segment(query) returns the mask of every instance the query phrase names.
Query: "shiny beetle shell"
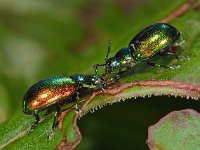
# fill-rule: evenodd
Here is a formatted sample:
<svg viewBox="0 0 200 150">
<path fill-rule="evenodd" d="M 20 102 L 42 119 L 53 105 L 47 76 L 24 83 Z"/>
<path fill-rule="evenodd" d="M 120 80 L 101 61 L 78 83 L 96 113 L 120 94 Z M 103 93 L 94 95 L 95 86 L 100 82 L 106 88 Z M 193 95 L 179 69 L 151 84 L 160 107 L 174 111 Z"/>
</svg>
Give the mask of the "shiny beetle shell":
<svg viewBox="0 0 200 150">
<path fill-rule="evenodd" d="M 36 113 L 39 111 L 43 110 L 43 109 L 58 103 L 62 101 L 62 100 L 66 100 L 69 97 L 73 95 L 76 91 L 77 83 L 73 78 L 66 76 L 54 76 L 56 77 L 51 77 L 40 81 L 33 85 L 27 92 L 24 97 L 23 102 L 23 112 L 26 114 L 31 114 Z"/>
<path fill-rule="evenodd" d="M 129 48 L 133 51 L 132 53 L 134 58 L 138 60 L 148 59 L 160 51 L 173 45 L 180 37 L 180 32 L 174 27 L 168 24 L 162 23 L 158 23 L 151 25 L 140 32 L 131 40 L 129 44 Z"/>
</svg>

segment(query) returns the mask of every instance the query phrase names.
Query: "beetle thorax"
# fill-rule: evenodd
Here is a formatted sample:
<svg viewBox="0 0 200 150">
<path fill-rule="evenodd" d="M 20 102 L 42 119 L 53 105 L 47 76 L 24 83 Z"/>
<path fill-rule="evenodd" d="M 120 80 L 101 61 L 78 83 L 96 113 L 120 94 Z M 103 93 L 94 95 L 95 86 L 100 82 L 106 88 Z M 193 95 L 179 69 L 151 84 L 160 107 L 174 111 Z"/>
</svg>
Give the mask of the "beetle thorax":
<svg viewBox="0 0 200 150">
<path fill-rule="evenodd" d="M 101 79 L 98 75 L 94 74 L 86 76 L 85 76 L 84 80 L 80 82 L 79 80 L 79 82 L 82 87 L 93 89 L 99 88 L 101 84 Z"/>
<path fill-rule="evenodd" d="M 109 58 L 106 62 L 105 68 L 106 72 L 112 72 L 114 70 L 119 68 L 120 66 L 120 62 L 114 57 L 110 57 L 112 58 Z"/>
</svg>

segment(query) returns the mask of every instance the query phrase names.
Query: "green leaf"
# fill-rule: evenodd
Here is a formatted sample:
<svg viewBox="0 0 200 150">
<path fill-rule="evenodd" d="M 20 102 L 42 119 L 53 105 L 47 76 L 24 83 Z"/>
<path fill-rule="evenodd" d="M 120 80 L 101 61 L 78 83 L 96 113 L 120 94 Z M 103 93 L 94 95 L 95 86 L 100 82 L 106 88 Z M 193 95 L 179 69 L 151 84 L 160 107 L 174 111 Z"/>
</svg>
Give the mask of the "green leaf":
<svg viewBox="0 0 200 150">
<path fill-rule="evenodd" d="M 200 15 L 195 10 L 190 10 L 183 16 L 174 20 L 171 24 L 178 28 L 181 32 L 185 40 L 184 45 L 180 48 L 177 51 L 180 57 L 185 57 L 190 56 L 190 60 L 186 61 L 178 61 L 173 58 L 167 58 L 158 56 L 155 58 L 153 60 L 163 64 L 172 65 L 177 64 L 181 64 L 181 67 L 173 70 L 169 70 L 161 68 L 157 68 L 149 66 L 146 63 L 142 62 L 138 65 L 130 72 L 118 82 L 113 85 L 109 87 L 104 91 L 98 92 L 93 94 L 89 99 L 88 105 L 84 107 L 84 111 L 86 111 L 100 107 L 109 103 L 112 103 L 131 98 L 142 97 L 154 95 L 170 95 L 196 99 L 196 100 L 200 98 L 200 80 L 199 76 L 200 72 L 200 50 L 199 52 L 200 43 L 198 39 L 200 39 Z M 135 35 L 138 31 L 132 34 L 130 35 Z M 103 96 L 96 97 L 96 95 L 101 95 Z M 132 37 L 127 35 L 128 39 Z M 126 42 L 127 43 L 127 39 L 123 40 Z"/>
<path fill-rule="evenodd" d="M 191 150 L 200 149 L 199 141 L 200 139 L 200 133 L 199 135 L 200 129 L 200 114 L 194 110 L 188 109 L 184 110 L 178 111 L 174 111 L 170 113 L 164 117 L 157 123 L 149 128 L 149 133 L 147 142 L 151 150 L 164 150 L 162 149 L 171 150 Z"/>
<path fill-rule="evenodd" d="M 181 63 L 181 67 L 174 70 L 167 70 L 160 68 L 154 68 L 142 62 L 139 65 L 135 66 L 133 70 L 125 75 L 120 81 L 112 85 L 103 91 L 98 91 L 80 100 L 80 106 L 82 111 L 82 115 L 90 111 L 100 108 L 105 105 L 134 97 L 135 98 L 140 96 L 163 95 L 170 95 L 186 97 L 190 97 L 194 99 L 199 99 L 200 95 L 199 85 L 200 81 L 199 75 L 200 71 L 199 64 L 200 66 L 200 50 L 199 52 L 200 43 L 198 40 L 200 37 L 200 17 L 198 12 L 192 9 L 179 18 L 177 18 L 170 23 L 181 31 L 186 43 L 177 50 L 180 57 L 191 56 L 191 60 L 180 62 L 171 58 L 155 57 L 154 61 L 165 64 L 170 65 Z M 56 130 L 52 140 L 46 142 L 47 136 L 50 131 L 53 120 L 53 115 L 51 115 L 38 125 L 32 133 L 26 133 L 34 121 L 34 117 L 25 116 L 20 110 L 13 115 L 13 117 L 0 126 L 0 148 L 9 149 L 43 149 L 66 148 L 70 149 L 74 148 L 78 145 L 82 138 L 76 124 L 78 117 L 73 108 L 73 104 L 68 110 L 63 112 L 60 119 L 59 129 Z M 142 10 L 137 10 L 134 28 L 127 31 L 128 33 L 121 37 L 118 37 L 120 42 L 114 41 L 111 54 L 113 54 L 122 47 L 127 46 L 129 40 L 142 29 L 147 26 L 157 21 L 162 17 L 166 16 L 173 10 L 185 1 L 179 1 L 172 3 L 169 1 L 161 1 L 155 0 L 151 8 L 155 11 L 149 11 L 149 6 L 143 6 Z M 60 58 L 69 63 L 71 68 L 70 72 L 76 71 L 77 68 L 70 64 L 79 65 L 81 60 L 77 53 L 77 62 L 75 62 L 73 58 L 68 60 L 64 57 Z M 65 43 L 63 42 L 61 45 L 53 43 L 55 39 L 53 38 L 46 41 L 49 47 L 55 46 L 53 47 L 58 51 L 64 49 Z M 87 62 L 90 66 L 94 63 L 98 63 L 95 58 L 92 57 L 95 55 L 91 55 L 87 60 L 92 60 Z M 44 40 L 46 37 L 41 37 L 35 32 L 35 28 L 31 28 L 27 35 L 34 33 L 35 37 L 39 37 Z M 57 34 L 52 36 L 64 41 L 63 37 Z M 163 6 L 168 5 L 169 7 L 160 11 L 159 6 Z M 79 69 L 87 72 L 87 68 L 80 66 Z M 147 19 L 141 21 L 141 18 L 148 15 Z M 104 56 L 105 51 L 101 51 L 100 55 Z M 56 66 L 55 70 L 60 68 Z"/>
<path fill-rule="evenodd" d="M 9 149 L 50 149 L 56 145 L 58 145 L 62 138 L 62 135 L 60 131 L 55 132 L 54 139 L 50 140 L 52 141 L 47 141 L 47 136 L 50 131 L 52 122 L 53 120 L 49 117 L 44 120 L 34 131 L 29 133 L 27 132 L 29 128 L 34 121 L 34 119 L 29 117 L 30 116 L 24 116 L 21 111 L 16 113 L 9 121 L 1 125 L 0 133 L 1 137 L 0 144 L 0 149 L 4 148 Z"/>
</svg>

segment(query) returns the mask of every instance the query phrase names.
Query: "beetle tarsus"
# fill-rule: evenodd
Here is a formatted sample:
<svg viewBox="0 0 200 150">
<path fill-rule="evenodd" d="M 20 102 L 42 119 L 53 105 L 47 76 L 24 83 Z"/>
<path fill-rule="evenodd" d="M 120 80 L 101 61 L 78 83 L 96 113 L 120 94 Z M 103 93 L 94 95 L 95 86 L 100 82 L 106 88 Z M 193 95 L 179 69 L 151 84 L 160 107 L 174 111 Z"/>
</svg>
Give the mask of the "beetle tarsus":
<svg viewBox="0 0 200 150">
<path fill-rule="evenodd" d="M 75 112 L 77 115 L 79 119 L 82 115 L 83 112 L 79 107 L 77 103 L 75 106 Z"/>
<path fill-rule="evenodd" d="M 171 66 L 166 66 L 161 64 L 153 63 L 155 62 L 150 62 L 147 60 L 146 62 L 147 64 L 152 66 L 155 67 L 159 67 L 167 69 L 173 69 L 181 67 L 180 66 L 180 64 L 178 64 Z"/>
<path fill-rule="evenodd" d="M 52 126 L 52 127 L 49 134 L 48 135 L 47 139 L 50 140 L 52 137 L 54 133 L 54 131 L 57 127 L 59 123 L 58 119 L 61 113 L 61 110 L 59 106 L 57 104 L 56 107 L 56 111 L 54 119 Z"/>
<path fill-rule="evenodd" d="M 177 64 L 172 66 L 168 67 L 171 69 L 176 69 L 181 67 L 181 65 L 180 64 Z"/>
<path fill-rule="evenodd" d="M 94 71 L 95 69 L 95 74 L 98 75 L 99 75 L 98 68 L 98 67 L 102 67 L 106 65 L 107 64 L 95 64 L 94 66 L 93 64 Z"/>
<path fill-rule="evenodd" d="M 190 60 L 191 56 L 192 55 L 189 56 L 181 57 L 180 56 L 178 60 L 181 61 L 186 61 Z"/>
</svg>

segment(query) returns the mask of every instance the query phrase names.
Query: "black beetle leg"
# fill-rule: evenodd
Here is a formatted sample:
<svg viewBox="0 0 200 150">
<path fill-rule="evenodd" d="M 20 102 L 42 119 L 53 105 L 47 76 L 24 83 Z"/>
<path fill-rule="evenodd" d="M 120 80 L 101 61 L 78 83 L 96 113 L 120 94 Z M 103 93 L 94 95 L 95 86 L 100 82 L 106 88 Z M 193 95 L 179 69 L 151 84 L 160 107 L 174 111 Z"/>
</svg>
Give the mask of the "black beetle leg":
<svg viewBox="0 0 200 150">
<path fill-rule="evenodd" d="M 29 132 L 33 131 L 36 126 L 41 120 L 41 119 L 38 114 L 34 114 L 34 115 L 36 119 L 36 120 L 32 125 L 30 129 L 27 131 Z"/>
<path fill-rule="evenodd" d="M 114 80 L 118 81 L 120 79 L 120 75 L 119 75 L 121 71 L 121 70 L 120 68 L 118 73 L 116 73 L 113 71 L 112 73 Z"/>
<path fill-rule="evenodd" d="M 119 80 L 120 78 L 120 77 L 126 74 L 129 70 L 123 70 L 125 71 L 121 71 L 117 74 L 118 78 Z"/>
<path fill-rule="evenodd" d="M 173 49 L 174 46 L 173 46 L 169 48 L 169 51 L 166 51 L 164 55 L 171 55 L 171 56 L 174 56 L 176 60 L 177 59 L 178 61 L 186 61 L 189 60 L 191 56 L 183 56 L 183 57 L 180 57 L 175 52 Z M 172 49 L 172 50 L 171 49 Z M 170 51 L 171 50 L 171 51 Z"/>
<path fill-rule="evenodd" d="M 174 52 L 166 51 L 159 51 L 158 53 L 159 55 L 164 57 L 167 56 L 172 56 L 176 59 L 179 60 L 180 59 L 178 55 Z M 169 47 L 169 49 L 170 49 L 170 48 Z"/>
<path fill-rule="evenodd" d="M 179 59 L 177 60 L 182 61 L 186 61 L 190 59 L 191 55 L 183 57 L 179 57 Z"/>
<path fill-rule="evenodd" d="M 178 64 L 171 66 L 167 66 L 160 64 L 155 63 L 153 62 L 149 62 L 149 60 L 146 60 L 146 62 L 147 64 L 155 67 L 159 67 L 169 69 L 173 69 L 181 67 L 180 66 L 180 64 Z"/>
<path fill-rule="evenodd" d="M 186 61 L 190 59 L 190 56 L 180 57 L 175 53 L 175 49 L 174 48 L 176 47 L 172 46 L 167 49 L 168 50 L 158 52 L 159 55 L 162 56 L 172 56 L 179 61 Z"/>
<path fill-rule="evenodd" d="M 95 69 L 95 74 L 99 75 L 98 70 L 99 64 L 95 64 L 94 66 L 93 64 L 93 68 Z"/>
<path fill-rule="evenodd" d="M 78 104 L 79 96 L 79 92 L 76 92 L 75 98 L 76 102 L 75 107 L 75 111 L 78 116 L 78 118 L 80 118 L 82 113 L 81 109 L 80 109 Z"/>
<path fill-rule="evenodd" d="M 96 65 L 93 65 L 94 70 L 95 68 L 95 74 L 98 75 L 99 75 L 98 68 L 99 67 L 105 66 L 107 64 L 95 64 Z"/>
<path fill-rule="evenodd" d="M 119 67 L 119 72 L 115 75 L 115 79 L 118 80 L 122 77 L 120 76 L 122 76 L 128 71 L 126 70 L 122 71 L 122 69 L 123 68 Z"/>
<path fill-rule="evenodd" d="M 58 125 L 59 121 L 58 120 L 59 115 L 60 117 L 61 111 L 60 106 L 58 105 L 55 106 L 56 111 L 54 119 L 50 133 L 49 132 L 48 137 L 49 141 L 52 137 L 53 135 L 53 133 L 55 129 Z"/>
<path fill-rule="evenodd" d="M 127 64 L 126 71 L 127 72 L 132 71 L 132 68 L 134 65 L 135 64 L 130 62 L 128 66 Z"/>
<path fill-rule="evenodd" d="M 75 106 L 76 112 L 79 112 L 78 99 L 79 101 L 79 92 L 76 92 L 76 99 L 75 97 L 76 101 L 76 105 Z"/>
<path fill-rule="evenodd" d="M 99 85 L 102 90 L 106 90 L 104 88 L 106 87 L 107 83 L 103 77 L 107 74 L 104 73 L 102 76 L 102 77 L 98 78 Z"/>
</svg>

